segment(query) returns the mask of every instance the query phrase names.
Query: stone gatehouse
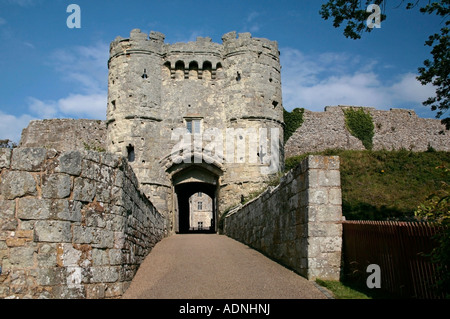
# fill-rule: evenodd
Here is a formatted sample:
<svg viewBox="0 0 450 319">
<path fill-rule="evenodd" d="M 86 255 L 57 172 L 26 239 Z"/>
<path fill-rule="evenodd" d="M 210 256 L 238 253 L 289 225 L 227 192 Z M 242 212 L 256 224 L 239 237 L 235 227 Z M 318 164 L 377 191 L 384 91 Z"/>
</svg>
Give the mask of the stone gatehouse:
<svg viewBox="0 0 450 319">
<path fill-rule="evenodd" d="M 139 181 L 141 188 L 158 210 L 167 216 L 171 223 L 170 230 L 174 232 L 185 232 L 189 227 L 189 196 L 201 191 L 212 198 L 212 230 L 217 231 L 217 220 L 223 211 L 240 202 L 241 197 L 260 189 L 270 176 L 261 172 L 273 162 L 283 163 L 283 152 L 273 152 L 269 145 L 266 150 L 251 149 L 249 131 L 278 129 L 275 145 L 276 150 L 282 149 L 283 133 L 283 113 L 279 53 L 276 42 L 252 37 L 249 33 L 237 34 L 233 32 L 224 35 L 221 44 L 213 43 L 210 38 L 198 38 L 195 42 L 166 44 L 162 33 L 152 32 L 148 35 L 133 29 L 128 39 L 117 37 L 110 45 L 107 120 L 106 151 L 127 157 Z M 230 145 L 236 152 L 233 158 L 224 159 L 223 154 L 216 149 L 211 160 L 207 156 L 208 134 L 214 130 L 224 139 L 220 143 L 224 148 Z M 182 137 L 175 133 L 180 129 L 189 131 L 193 142 L 188 146 L 190 154 L 179 163 L 173 161 L 173 150 Z M 245 152 L 238 153 L 239 144 L 243 145 Z M 258 160 L 252 162 L 248 160 L 252 156 Z M 281 165 L 272 175 L 281 170 Z"/>
</svg>

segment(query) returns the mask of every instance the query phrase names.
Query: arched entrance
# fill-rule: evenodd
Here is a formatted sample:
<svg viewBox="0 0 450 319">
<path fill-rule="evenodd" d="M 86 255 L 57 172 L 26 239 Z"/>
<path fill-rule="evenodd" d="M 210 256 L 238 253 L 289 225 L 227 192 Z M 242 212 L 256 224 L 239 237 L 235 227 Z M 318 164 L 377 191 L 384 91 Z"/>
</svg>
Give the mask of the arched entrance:
<svg viewBox="0 0 450 319">
<path fill-rule="evenodd" d="M 189 163 L 173 164 L 167 171 L 171 176 L 173 188 L 174 224 L 174 229 L 176 233 L 202 232 L 208 232 L 215 233 L 217 230 L 217 201 L 219 185 L 219 177 L 222 173 L 222 169 L 214 165 L 203 162 L 201 163 Z M 192 217 L 192 212 L 200 210 L 207 205 L 200 205 L 198 200 L 196 201 L 197 207 L 192 207 L 193 202 L 192 197 L 198 194 L 199 197 L 201 193 L 210 198 L 210 221 L 202 220 L 201 222 Z"/>
<path fill-rule="evenodd" d="M 177 196 L 178 204 L 178 233 L 199 232 L 215 232 L 216 218 L 216 185 L 196 182 L 192 182 L 188 183 L 183 183 L 175 186 L 175 192 Z M 211 208 L 211 218 L 209 222 L 209 227 L 193 223 L 193 218 L 192 214 L 195 208 L 190 200 L 191 196 L 199 193 L 204 194 L 211 198 L 212 203 Z M 202 221 L 196 223 L 204 223 Z"/>
</svg>

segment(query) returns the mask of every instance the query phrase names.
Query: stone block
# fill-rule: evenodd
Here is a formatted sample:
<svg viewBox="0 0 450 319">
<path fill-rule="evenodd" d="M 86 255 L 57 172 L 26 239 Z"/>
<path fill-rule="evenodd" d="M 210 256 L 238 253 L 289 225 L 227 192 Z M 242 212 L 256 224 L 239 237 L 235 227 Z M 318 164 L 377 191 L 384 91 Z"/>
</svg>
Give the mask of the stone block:
<svg viewBox="0 0 450 319">
<path fill-rule="evenodd" d="M 92 265 L 95 266 L 100 266 L 107 265 L 109 264 L 108 253 L 105 249 L 94 249 L 96 248 L 92 249 Z"/>
<path fill-rule="evenodd" d="M 13 200 L 0 200 L 0 226 L 1 226 L 0 230 L 15 230 L 17 227 L 17 219 L 16 221 L 15 216 L 16 202 Z"/>
<path fill-rule="evenodd" d="M 29 246 L 15 247 L 11 247 L 10 250 L 10 255 L 9 259 L 11 266 L 11 268 L 17 268 L 15 269 L 22 268 L 29 268 L 34 266 L 34 256 L 35 258 L 36 248 L 32 245 L 27 245 Z"/>
<path fill-rule="evenodd" d="M 337 222 L 342 220 L 342 211 L 341 206 L 335 205 L 318 205 L 314 206 L 307 206 L 308 212 L 308 221 L 311 222 L 333 222 L 333 221 Z"/>
<path fill-rule="evenodd" d="M 43 180 L 42 189 L 42 197 L 46 198 L 50 198 L 57 199 L 69 197 L 71 193 L 72 183 L 70 176 L 65 174 L 52 174 L 48 176 L 44 176 Z"/>
<path fill-rule="evenodd" d="M 87 202 L 91 202 L 94 198 L 96 193 L 96 185 L 95 181 L 84 178 L 78 177 L 80 178 L 75 178 L 74 183 L 73 199 L 79 201 Z"/>
<path fill-rule="evenodd" d="M 81 165 L 82 155 L 80 151 L 70 151 L 62 154 L 59 158 L 59 164 L 55 171 L 57 172 L 64 173 L 77 176 L 81 174 Z"/>
<path fill-rule="evenodd" d="M 311 237 L 332 237 L 341 236 L 342 234 L 342 225 L 338 222 L 311 222 L 309 223 L 308 224 L 308 236 Z"/>
<path fill-rule="evenodd" d="M 57 255 L 56 244 L 50 243 L 43 243 L 39 248 L 37 255 L 37 259 L 39 268 L 54 267 L 58 266 L 57 265 Z"/>
<path fill-rule="evenodd" d="M 328 203 L 328 190 L 325 188 L 312 188 L 308 190 L 308 204 L 311 205 L 323 205 Z"/>
<path fill-rule="evenodd" d="M 118 167 L 121 160 L 120 156 L 116 155 L 117 154 L 106 153 L 102 153 L 101 156 L 101 160 L 102 164 L 115 168 Z"/>
<path fill-rule="evenodd" d="M 98 181 L 99 180 L 101 175 L 100 170 L 101 172 L 101 167 L 98 163 L 88 160 L 83 159 L 81 164 L 82 168 L 80 176 L 83 177 L 96 180 Z"/>
<path fill-rule="evenodd" d="M 0 189 L 1 195 L 3 195 L 5 199 L 14 199 L 19 197 L 28 196 L 33 196 L 37 195 L 37 191 L 36 182 L 32 174 L 28 172 L 14 171 L 6 171 L 2 176 L 1 180 Z"/>
<path fill-rule="evenodd" d="M 71 242 L 72 238 L 71 227 L 71 223 L 66 221 L 56 221 L 38 220 L 35 224 L 35 231 L 36 241 L 47 242 L 62 243 Z"/>
<path fill-rule="evenodd" d="M 59 268 L 54 267 L 50 268 L 38 268 L 34 271 L 35 273 L 34 275 L 36 279 L 36 283 L 40 286 L 52 286 L 64 284 L 66 283 L 66 278 L 64 268 Z"/>
<path fill-rule="evenodd" d="M 30 197 L 25 198 L 20 198 L 18 202 L 17 209 L 17 218 L 24 220 L 44 220 L 50 218 L 50 212 L 51 200 L 47 199 L 41 199 Z"/>
<path fill-rule="evenodd" d="M 81 257 L 82 255 L 82 251 L 75 248 L 73 244 L 69 243 L 59 243 L 61 244 L 57 244 L 57 263 L 59 267 L 64 267 L 77 266 L 80 262 Z"/>
<path fill-rule="evenodd" d="M 91 282 L 94 283 L 112 283 L 116 282 L 119 278 L 119 269 L 118 267 L 106 266 L 99 266 L 95 267 L 91 267 L 91 275 L 92 273 Z"/>
<path fill-rule="evenodd" d="M 121 265 L 123 261 L 123 254 L 121 249 L 109 249 L 109 260 L 111 265 Z"/>
<path fill-rule="evenodd" d="M 329 188 L 328 192 L 329 204 L 341 206 L 342 204 L 342 197 L 341 188 Z"/>
<path fill-rule="evenodd" d="M 34 171 L 41 171 L 42 166 L 46 158 L 47 151 L 43 148 L 17 148 L 13 150 L 11 161 L 11 168 L 15 170 Z"/>
<path fill-rule="evenodd" d="M 97 228 L 94 234 L 94 240 L 92 246 L 98 248 L 113 248 L 114 246 L 114 232 L 112 231 Z"/>
<path fill-rule="evenodd" d="M 7 218 L 13 218 L 15 214 L 15 210 L 16 204 L 15 206 L 16 201 L 12 200 L 0 200 L 0 219 Z"/>
<path fill-rule="evenodd" d="M 79 244 L 92 244 L 94 241 L 94 230 L 92 227 L 80 226 L 75 226 L 77 225 L 73 226 L 73 242 Z"/>
<path fill-rule="evenodd" d="M 86 298 L 89 299 L 104 299 L 106 295 L 105 294 L 106 288 L 107 290 L 107 285 L 102 283 L 98 283 L 100 284 L 90 284 L 86 286 Z"/>
<path fill-rule="evenodd" d="M 61 220 L 76 222 L 81 222 L 82 220 L 81 207 L 82 209 L 82 203 L 78 201 L 69 200 L 65 199 L 59 199 L 57 200 L 52 200 L 51 206 L 50 208 L 52 217 Z"/>
<path fill-rule="evenodd" d="M 5 168 L 9 168 L 10 166 L 12 150 L 8 148 L 0 148 L 0 169 Z"/>
</svg>

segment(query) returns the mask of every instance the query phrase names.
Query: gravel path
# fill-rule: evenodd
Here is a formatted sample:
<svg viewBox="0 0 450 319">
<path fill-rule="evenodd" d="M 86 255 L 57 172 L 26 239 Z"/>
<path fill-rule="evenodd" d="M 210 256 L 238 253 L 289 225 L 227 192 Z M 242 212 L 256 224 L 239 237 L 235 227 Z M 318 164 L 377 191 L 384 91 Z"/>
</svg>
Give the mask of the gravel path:
<svg viewBox="0 0 450 319">
<path fill-rule="evenodd" d="M 275 262 L 256 251 L 224 235 L 210 234 L 177 234 L 164 239 L 157 244 L 141 265 L 129 288 L 124 295 L 123 299 L 327 299 L 326 295 L 319 290 L 313 282 L 309 281 Z"/>
</svg>

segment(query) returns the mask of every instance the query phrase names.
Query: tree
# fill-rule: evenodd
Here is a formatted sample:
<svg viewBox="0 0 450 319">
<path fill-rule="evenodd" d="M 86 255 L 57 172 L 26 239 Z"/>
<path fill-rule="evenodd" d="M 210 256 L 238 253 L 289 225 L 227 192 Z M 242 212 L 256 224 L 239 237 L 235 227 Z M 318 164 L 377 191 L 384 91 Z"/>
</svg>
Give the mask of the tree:
<svg viewBox="0 0 450 319">
<path fill-rule="evenodd" d="M 418 74 L 417 79 L 422 85 L 431 84 L 436 88 L 436 95 L 428 98 L 423 104 L 430 107 L 432 111 L 437 111 L 436 118 L 441 118 L 441 122 L 446 125 L 446 129 L 450 130 L 450 117 L 443 118 L 443 115 L 449 110 L 450 82 L 449 76 L 450 70 L 450 44 L 449 33 L 450 21 L 448 18 L 450 14 L 450 0 L 439 0 L 435 1 L 427 0 L 425 5 L 421 6 L 419 10 L 425 14 L 435 14 L 441 17 L 445 22 L 439 33 L 432 34 L 425 42 L 425 45 L 431 47 L 431 51 L 432 59 L 427 59 L 423 62 L 423 66 L 418 68 Z M 385 7 L 387 0 L 329 0 L 327 3 L 323 4 L 319 12 L 324 20 L 333 19 L 333 26 L 337 28 L 346 23 L 343 33 L 345 37 L 353 39 L 360 39 L 363 32 L 372 32 L 372 28 L 368 27 L 367 21 L 372 12 L 367 12 L 367 7 L 371 4 L 375 4 L 383 8 L 382 12 L 386 11 Z M 405 9 L 410 10 L 419 6 L 420 0 L 406 3 L 402 0 L 400 5 L 405 4 Z M 386 20 L 386 14 L 380 13 L 380 21 Z"/>
<path fill-rule="evenodd" d="M 415 215 L 417 219 L 434 223 L 441 226 L 441 231 L 437 233 L 434 237 L 437 242 L 437 246 L 430 252 L 431 261 L 435 263 L 438 276 L 437 288 L 443 293 L 446 298 L 450 299 L 450 214 L 450 184 L 444 182 L 449 180 L 450 174 L 450 169 L 444 166 L 439 166 L 435 168 L 442 171 L 444 181 L 441 182 L 441 189 L 429 196 L 429 197 L 424 203 L 420 204 L 415 212 Z"/>
</svg>

